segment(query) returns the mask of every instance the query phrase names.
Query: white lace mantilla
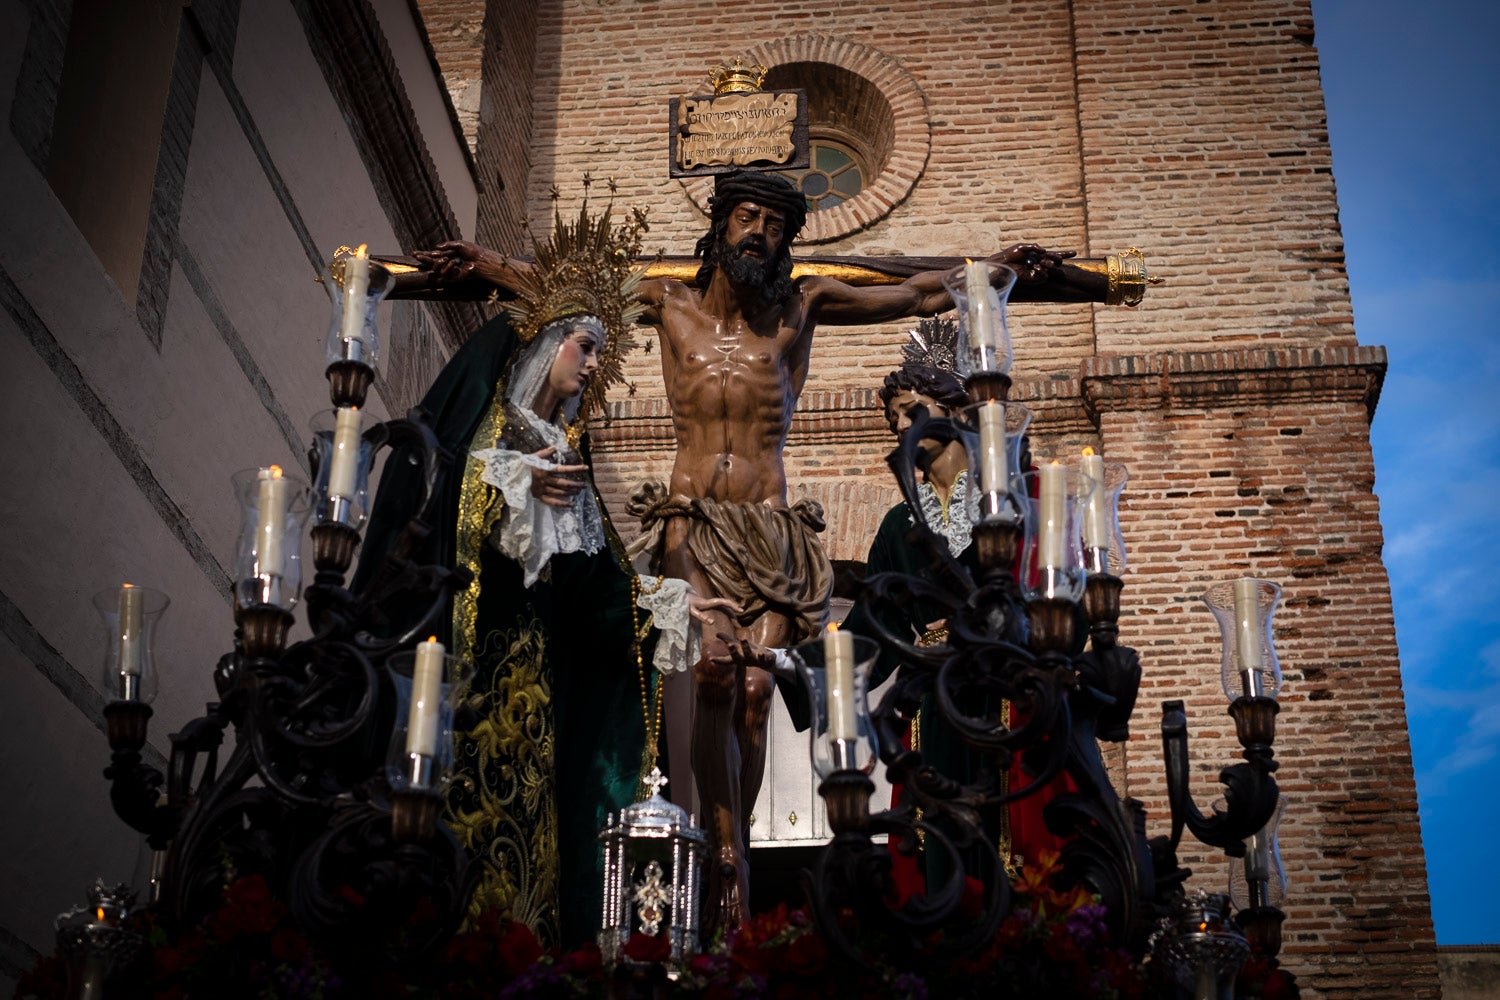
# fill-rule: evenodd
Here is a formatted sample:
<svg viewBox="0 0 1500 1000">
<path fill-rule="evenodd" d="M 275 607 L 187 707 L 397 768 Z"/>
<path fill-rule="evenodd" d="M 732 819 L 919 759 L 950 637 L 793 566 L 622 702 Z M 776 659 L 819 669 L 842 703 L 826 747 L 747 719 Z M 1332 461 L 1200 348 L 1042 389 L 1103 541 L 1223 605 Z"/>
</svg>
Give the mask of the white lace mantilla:
<svg viewBox="0 0 1500 1000">
<path fill-rule="evenodd" d="M 676 578 L 641 575 L 638 606 L 652 615 L 652 624 L 660 632 L 653 656 L 653 665 L 663 676 L 685 671 L 700 655 L 700 629 L 690 614 L 689 597 L 693 592 L 687 581 Z"/>
<path fill-rule="evenodd" d="M 967 471 L 960 471 L 952 487 L 946 509 L 935 488 L 926 482 L 918 483 L 918 496 L 921 503 L 923 519 L 936 532 L 944 537 L 952 555 L 957 556 L 971 543 L 972 527 L 967 502 Z"/>
<path fill-rule="evenodd" d="M 480 477 L 503 494 L 505 510 L 490 534 L 490 542 L 503 554 L 523 565 L 525 587 L 535 583 L 553 554 L 579 552 L 595 554 L 606 544 L 602 518 L 592 489 L 579 490 L 567 507 L 554 507 L 538 500 L 531 493 L 531 470 L 557 468 L 557 463 L 512 450 L 496 448 L 472 451 L 472 456 L 485 464 Z M 535 431 L 561 453 L 568 445 L 562 430 L 523 411 Z"/>
</svg>

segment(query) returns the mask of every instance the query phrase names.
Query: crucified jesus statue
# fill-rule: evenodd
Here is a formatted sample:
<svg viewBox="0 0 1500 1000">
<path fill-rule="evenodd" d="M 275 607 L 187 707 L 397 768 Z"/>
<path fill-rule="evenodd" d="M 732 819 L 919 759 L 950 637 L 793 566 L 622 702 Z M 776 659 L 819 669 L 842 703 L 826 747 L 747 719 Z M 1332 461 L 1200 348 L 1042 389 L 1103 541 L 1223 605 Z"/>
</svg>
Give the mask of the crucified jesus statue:
<svg viewBox="0 0 1500 1000">
<path fill-rule="evenodd" d="M 806 379 L 817 324 L 859 325 L 934 314 L 952 306 L 941 280 L 945 270 L 917 271 L 898 283 L 858 285 L 815 274 L 794 279 L 790 245 L 806 219 L 806 201 L 790 182 L 776 174 L 744 172 L 719 176 L 710 206 L 711 230 L 697 243 L 698 271 L 691 279 L 650 276 L 638 286 L 647 322 L 659 332 L 664 380 L 676 439 L 676 457 L 668 486 L 638 493 L 631 508 L 643 518 L 642 539 L 657 572 L 688 580 L 702 597 L 732 599 L 741 612 L 716 611 L 694 671 L 696 699 L 691 741 L 692 764 L 709 837 L 709 922 L 733 927 L 748 915 L 747 827 L 765 770 L 765 741 L 774 684 L 770 673 L 731 654 L 730 645 L 742 639 L 767 647 L 785 647 L 812 637 L 825 620 L 833 573 L 815 533 L 822 529 L 821 510 L 807 500 L 788 507 L 783 451 L 797 400 Z M 452 242 L 414 255 L 437 285 L 471 285 L 476 278 L 509 291 L 528 264 L 467 242 Z M 1014 267 L 1023 286 L 1048 283 L 1072 255 L 1018 243 L 988 259 Z"/>
</svg>

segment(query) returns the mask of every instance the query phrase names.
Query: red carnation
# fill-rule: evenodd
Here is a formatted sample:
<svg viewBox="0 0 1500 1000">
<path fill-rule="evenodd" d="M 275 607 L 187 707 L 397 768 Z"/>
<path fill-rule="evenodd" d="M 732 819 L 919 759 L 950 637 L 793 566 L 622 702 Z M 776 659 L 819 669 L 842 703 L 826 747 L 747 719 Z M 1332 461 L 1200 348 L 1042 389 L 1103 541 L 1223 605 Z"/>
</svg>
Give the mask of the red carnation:
<svg viewBox="0 0 1500 1000">
<path fill-rule="evenodd" d="M 222 907 L 212 916 L 211 927 L 215 937 L 223 942 L 241 933 L 252 934 L 265 934 L 271 931 L 284 913 L 285 907 L 274 898 L 264 878 L 259 875 L 252 875 L 233 882 L 224 890 Z"/>
<path fill-rule="evenodd" d="M 503 935 L 497 943 L 497 948 L 502 965 L 508 975 L 515 976 L 529 969 L 541 958 L 543 951 L 534 934 L 526 925 L 513 921 L 507 921 Z"/>
<path fill-rule="evenodd" d="M 308 950 L 308 944 L 301 934 L 290 928 L 282 928 L 273 935 L 270 944 L 271 954 L 280 961 L 288 963 L 299 963 Z"/>
<path fill-rule="evenodd" d="M 961 920 L 970 923 L 976 922 L 982 917 L 984 910 L 984 899 L 985 887 L 983 883 L 971 876 L 965 876 L 963 892 L 956 911 Z"/>
<path fill-rule="evenodd" d="M 671 953 L 671 945 L 666 934 L 652 935 L 636 932 L 627 941 L 623 950 L 626 957 L 639 963 L 661 963 L 668 959 Z"/>
</svg>

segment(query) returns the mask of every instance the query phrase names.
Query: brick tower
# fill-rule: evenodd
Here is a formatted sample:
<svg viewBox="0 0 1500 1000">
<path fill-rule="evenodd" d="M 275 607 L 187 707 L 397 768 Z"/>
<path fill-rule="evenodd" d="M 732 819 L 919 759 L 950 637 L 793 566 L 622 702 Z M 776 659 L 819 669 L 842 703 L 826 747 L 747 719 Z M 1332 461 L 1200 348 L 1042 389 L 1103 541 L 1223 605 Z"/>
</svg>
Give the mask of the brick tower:
<svg viewBox="0 0 1500 1000">
<path fill-rule="evenodd" d="M 481 171 L 479 239 L 514 250 L 523 217 L 545 230 L 553 186 L 576 198 L 584 173 L 617 179 L 619 204 L 651 208 L 648 249 L 685 254 L 704 229 L 704 186 L 667 177 L 667 99 L 704 90 L 708 67 L 741 54 L 772 68 L 767 86 L 804 86 L 811 96 L 812 134 L 860 163 L 861 192 L 815 214 L 797 254 L 983 254 L 1022 238 L 1096 257 L 1137 245 L 1164 282 L 1136 309 L 1067 304 L 1012 307 L 1017 399 L 1033 408 L 1032 450 L 1039 456 L 1071 454 L 1087 443 L 1131 468 L 1121 516 L 1132 563 L 1126 582 L 1121 638 L 1141 651 L 1146 677 L 1120 775 L 1160 833 L 1168 815 L 1156 722 L 1161 699 L 1187 702 L 1199 804 L 1212 800 L 1216 771 L 1239 753 L 1219 688 L 1216 626 L 1196 598 L 1210 583 L 1249 574 L 1285 588 L 1275 631 L 1285 676 L 1277 753 L 1289 806 L 1280 837 L 1289 881 L 1284 957 L 1311 996 L 1436 997 L 1434 938 L 1368 430 L 1385 370 L 1384 350 L 1355 340 L 1309 0 L 1223 0 L 1147 5 L 1081 0 L 975 3 L 964 0 L 891 0 L 878 4 L 705 3 L 698 0 L 490 0 L 421 0 L 430 35 L 460 106 L 482 75 L 483 94 L 471 133 Z M 897 364 L 905 328 L 821 328 L 786 455 L 792 491 L 822 500 L 830 518 L 825 541 L 834 559 L 859 560 L 896 493 L 882 462 L 890 443 L 874 397 L 882 375 Z M 632 389 L 595 433 L 601 490 L 616 512 L 636 481 L 666 477 L 673 447 L 657 356 L 638 353 L 628 364 Z M 1198 886 L 1223 889 L 1229 863 L 1209 852 L 1188 856 Z M 482 60 L 475 64 L 473 25 L 484 19 Z"/>
</svg>

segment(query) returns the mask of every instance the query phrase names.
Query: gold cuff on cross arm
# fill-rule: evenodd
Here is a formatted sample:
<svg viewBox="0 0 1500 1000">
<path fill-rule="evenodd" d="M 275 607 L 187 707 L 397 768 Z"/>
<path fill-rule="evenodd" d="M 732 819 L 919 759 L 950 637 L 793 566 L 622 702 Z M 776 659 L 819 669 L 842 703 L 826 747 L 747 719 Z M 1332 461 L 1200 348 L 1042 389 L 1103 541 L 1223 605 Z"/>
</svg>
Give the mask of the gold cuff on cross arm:
<svg viewBox="0 0 1500 1000">
<path fill-rule="evenodd" d="M 1124 251 L 1107 257 L 1107 281 L 1106 304 L 1134 306 L 1142 302 L 1149 279 L 1143 253 L 1139 248 L 1131 247 Z"/>
</svg>

